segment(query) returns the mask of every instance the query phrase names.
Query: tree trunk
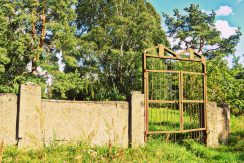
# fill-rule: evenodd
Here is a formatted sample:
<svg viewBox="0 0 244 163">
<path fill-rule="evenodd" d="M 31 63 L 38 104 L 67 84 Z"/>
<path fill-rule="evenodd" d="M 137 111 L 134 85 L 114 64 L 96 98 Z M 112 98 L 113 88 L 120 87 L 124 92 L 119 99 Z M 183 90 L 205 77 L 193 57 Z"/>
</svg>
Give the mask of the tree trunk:
<svg viewBox="0 0 244 163">
<path fill-rule="evenodd" d="M 36 22 L 36 9 L 32 9 L 32 18 L 33 16 L 32 23 L 32 37 L 33 43 L 31 49 L 33 50 L 35 48 L 34 45 L 36 34 L 36 26 L 35 28 Z M 36 69 L 36 57 L 35 55 L 32 59 L 32 70 L 31 70 L 32 72 L 33 74 Z"/>
<path fill-rule="evenodd" d="M 46 21 L 46 9 L 47 1 L 45 0 L 43 2 L 42 8 L 41 23 L 42 24 L 41 29 L 41 34 L 39 44 L 39 48 L 42 48 L 44 44 L 44 41 L 46 33 L 46 29 L 45 25 Z M 35 20 L 36 14 L 36 9 L 33 9 L 32 14 L 32 15 L 34 18 L 32 22 L 32 36 L 33 40 L 35 40 L 36 34 L 36 26 L 35 28 L 36 22 L 36 18 Z M 32 60 L 32 73 L 34 74 L 37 68 L 37 63 L 36 63 L 39 59 L 39 54 L 35 54 L 35 55 Z M 38 48 L 33 46 L 35 45 L 33 45 L 32 49 L 36 48 Z"/>
<path fill-rule="evenodd" d="M 43 4 L 42 13 L 41 22 L 42 20 L 42 25 L 41 34 L 39 47 L 41 48 L 43 46 L 44 42 L 44 40 L 46 32 L 45 21 L 46 23 L 46 14 L 45 16 L 46 8 L 46 0 L 44 0 Z"/>
</svg>

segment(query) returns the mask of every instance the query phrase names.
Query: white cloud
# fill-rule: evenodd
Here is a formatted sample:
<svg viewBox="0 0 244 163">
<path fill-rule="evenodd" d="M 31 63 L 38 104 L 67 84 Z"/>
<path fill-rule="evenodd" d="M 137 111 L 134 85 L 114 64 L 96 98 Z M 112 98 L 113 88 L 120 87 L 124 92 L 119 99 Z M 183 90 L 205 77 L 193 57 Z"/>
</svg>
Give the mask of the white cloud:
<svg viewBox="0 0 244 163">
<path fill-rule="evenodd" d="M 211 50 L 215 49 L 219 47 L 218 45 L 205 45 L 204 49 L 207 50 Z"/>
<path fill-rule="evenodd" d="M 167 38 L 170 43 L 171 47 L 172 47 L 179 44 L 180 40 L 179 38 L 175 39 L 171 37 L 167 37 Z"/>
<path fill-rule="evenodd" d="M 240 57 L 239 64 L 240 64 L 244 65 L 244 45 L 243 47 L 244 43 L 244 37 L 243 35 L 240 39 L 240 41 L 236 47 L 236 49 L 235 47 L 236 51 L 234 55 L 237 57 Z M 229 56 L 227 57 L 226 58 L 226 59 L 230 68 L 233 67 L 233 62 L 232 64 L 233 58 L 233 56 Z"/>
<path fill-rule="evenodd" d="M 203 9 L 201 11 L 204 13 L 208 14 L 208 15 L 212 13 L 212 11 Z"/>
<path fill-rule="evenodd" d="M 223 20 L 217 20 L 215 24 L 215 25 L 217 29 L 217 30 L 221 32 L 221 37 L 223 38 L 227 38 L 232 35 L 236 34 L 236 30 L 238 30 L 238 28 L 236 27 L 231 27 L 228 22 L 229 21 Z"/>
<path fill-rule="evenodd" d="M 236 56 L 240 56 L 240 62 L 239 60 L 240 64 L 243 64 L 244 66 L 244 55 L 243 57 L 244 53 L 244 45 L 243 47 L 244 43 L 244 36 L 241 36 L 240 41 L 236 47 L 236 54 L 235 52 Z"/>
<path fill-rule="evenodd" d="M 178 45 L 180 43 L 180 49 L 181 48 L 183 51 L 183 49 L 187 49 L 186 48 L 185 42 L 181 42 L 181 44 L 180 41 L 180 39 L 178 38 L 175 39 L 171 37 L 167 37 L 167 38 L 169 41 L 172 49 L 175 45 Z M 188 39 L 189 39 L 189 37 L 185 38 Z M 182 50 L 180 50 L 179 51 L 175 51 L 178 52 Z"/>
<path fill-rule="evenodd" d="M 56 56 L 58 59 L 59 71 L 62 71 L 63 73 L 65 65 L 63 62 L 63 60 L 62 49 L 60 52 L 56 54 Z"/>
<path fill-rule="evenodd" d="M 238 4 L 239 3 L 243 0 L 238 0 Z"/>
<path fill-rule="evenodd" d="M 215 11 L 217 16 L 227 16 L 231 14 L 233 14 L 233 12 L 232 8 L 226 5 L 227 6 L 220 6 L 220 8 L 219 9 Z"/>
</svg>

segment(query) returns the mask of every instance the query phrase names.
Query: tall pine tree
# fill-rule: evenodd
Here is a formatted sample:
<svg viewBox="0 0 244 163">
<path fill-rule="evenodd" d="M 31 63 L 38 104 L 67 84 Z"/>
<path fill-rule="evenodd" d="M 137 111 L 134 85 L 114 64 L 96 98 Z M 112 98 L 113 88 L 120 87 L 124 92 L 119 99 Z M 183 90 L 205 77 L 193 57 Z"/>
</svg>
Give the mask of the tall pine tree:
<svg viewBox="0 0 244 163">
<path fill-rule="evenodd" d="M 58 1 L 54 0 L 34 0 L 28 1 L 22 0 L 4 1 L 6 0 L 0 2 L 0 11 L 1 15 L 0 18 L 0 48 L 1 52 L 0 61 L 0 69 L 2 73 L 0 77 L 0 92 L 16 92 L 18 89 L 18 84 L 27 81 L 33 81 L 45 85 L 45 75 L 43 76 L 38 68 L 54 76 L 60 73 L 58 70 L 59 65 L 57 64 L 58 59 L 56 55 L 61 52 L 67 59 L 69 55 L 75 51 L 76 43 L 75 31 L 76 29 L 74 23 L 76 15 L 75 10 L 76 0 L 69 0 L 71 1 L 62 0 Z M 31 72 L 28 71 L 27 67 L 28 63 L 31 67 Z M 69 63 L 69 59 L 65 60 Z"/>
</svg>

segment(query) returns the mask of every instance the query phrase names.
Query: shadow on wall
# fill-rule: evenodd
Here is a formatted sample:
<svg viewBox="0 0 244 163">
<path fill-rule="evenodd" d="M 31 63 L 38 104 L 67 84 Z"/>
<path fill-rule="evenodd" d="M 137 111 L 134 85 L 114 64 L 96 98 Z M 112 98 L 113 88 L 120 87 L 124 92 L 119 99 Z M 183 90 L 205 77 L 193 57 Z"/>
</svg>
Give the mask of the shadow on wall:
<svg viewBox="0 0 244 163">
<path fill-rule="evenodd" d="M 29 83 L 20 86 L 20 91 L 18 97 L 14 94 L 0 94 L 0 115 L 5 118 L 1 120 L 4 122 L 0 124 L 0 134 L 6 143 L 7 144 L 12 145 L 16 144 L 20 147 L 34 147 L 34 148 L 48 144 L 52 141 L 86 141 L 90 140 L 90 143 L 94 145 L 111 145 L 115 146 L 128 147 L 128 145 L 134 146 L 144 145 L 144 96 L 139 92 L 132 92 L 130 102 L 106 101 L 78 101 L 56 100 L 41 100 L 41 87 L 38 85 Z"/>
</svg>

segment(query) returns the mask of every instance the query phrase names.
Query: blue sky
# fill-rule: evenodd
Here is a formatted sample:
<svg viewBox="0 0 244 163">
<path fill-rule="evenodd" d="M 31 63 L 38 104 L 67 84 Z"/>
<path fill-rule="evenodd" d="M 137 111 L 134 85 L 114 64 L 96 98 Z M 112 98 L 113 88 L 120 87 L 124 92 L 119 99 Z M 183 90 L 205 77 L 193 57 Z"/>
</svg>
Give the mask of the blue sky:
<svg viewBox="0 0 244 163">
<path fill-rule="evenodd" d="M 162 12 L 164 12 L 171 15 L 173 14 L 173 9 L 177 8 L 181 10 L 186 7 L 187 7 L 192 3 L 199 4 L 201 9 L 207 12 L 213 10 L 217 13 L 216 20 L 216 26 L 218 30 L 222 33 L 221 37 L 227 37 L 232 34 L 234 33 L 238 26 L 239 27 L 240 27 L 243 34 L 239 43 L 236 48 L 236 54 L 234 55 L 241 56 L 241 58 L 240 62 L 244 65 L 244 55 L 243 57 L 244 51 L 244 0 L 148 0 L 156 9 L 161 16 L 162 16 Z M 231 66 L 231 58 L 228 58 L 229 63 Z"/>
</svg>

